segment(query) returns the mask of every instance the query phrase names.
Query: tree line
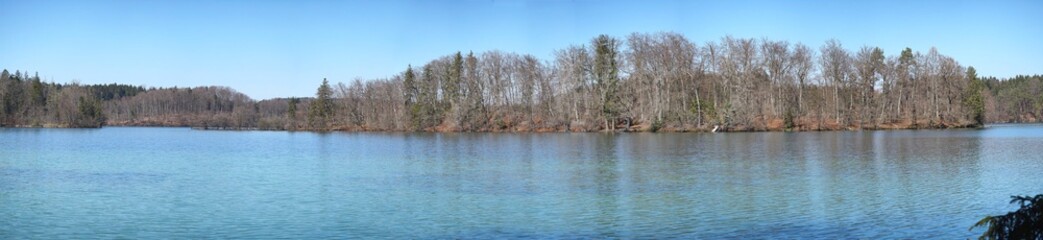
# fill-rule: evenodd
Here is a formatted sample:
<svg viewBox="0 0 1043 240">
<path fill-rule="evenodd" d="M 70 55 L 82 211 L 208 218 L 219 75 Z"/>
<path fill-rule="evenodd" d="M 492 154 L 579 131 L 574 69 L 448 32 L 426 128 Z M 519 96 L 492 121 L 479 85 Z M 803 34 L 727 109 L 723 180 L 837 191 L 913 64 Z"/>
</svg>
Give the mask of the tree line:
<svg viewBox="0 0 1043 240">
<path fill-rule="evenodd" d="M 1027 76 L 1023 75 L 1007 79 L 998 79 L 994 77 L 982 78 L 988 90 L 985 95 L 988 98 L 986 108 L 988 122 L 1004 123 L 1027 122 L 1040 122 L 1043 118 L 1043 75 L 1037 75 Z"/>
<path fill-rule="evenodd" d="M 588 45 L 574 45 L 555 52 L 553 61 L 541 61 L 533 56 L 493 51 L 477 54 L 459 52 L 433 60 L 421 66 L 410 66 L 394 77 L 336 85 L 333 99 L 339 103 L 332 125 L 311 127 L 341 129 L 428 131 L 595 131 L 599 130 L 672 131 L 701 131 L 717 127 L 729 130 L 812 130 L 964 127 L 981 126 L 985 121 L 986 86 L 971 67 L 965 67 L 934 49 L 922 54 L 907 48 L 895 55 L 886 55 L 881 48 L 865 46 L 851 52 L 833 39 L 816 49 L 800 43 L 762 39 L 725 37 L 716 42 L 696 43 L 677 33 L 635 34 L 620 39 L 604 35 L 593 38 Z"/>
<path fill-rule="evenodd" d="M 31 76 L 26 72 L 17 71 L 12 74 L 5 69 L 0 74 L 0 126 L 62 127 L 101 127 L 106 120 L 100 98 L 114 98 L 132 95 L 141 90 L 133 87 L 126 89 L 119 85 L 99 85 L 83 86 L 77 83 L 65 84 L 48 83 L 40 80 L 39 75 L 35 73 Z M 94 94 L 103 92 L 107 95 L 101 96 Z"/>
<path fill-rule="evenodd" d="M 978 77 L 975 68 L 964 66 L 933 48 L 924 53 L 907 48 L 897 54 L 887 55 L 879 47 L 864 46 L 851 51 L 834 39 L 817 48 L 798 43 L 763 39 L 724 37 L 717 41 L 695 43 L 679 33 L 635 33 L 622 38 L 600 35 L 584 45 L 574 45 L 555 51 L 553 59 L 543 61 L 531 55 L 496 51 L 448 54 L 418 66 L 410 66 L 390 77 L 331 84 L 323 78 L 315 97 L 270 99 L 257 101 L 228 87 L 149 88 L 115 85 L 90 85 L 41 83 L 24 73 L 6 74 L 0 80 L 0 92 L 3 102 L 3 125 L 37 125 L 45 123 L 68 126 L 99 126 L 79 123 L 79 118 L 111 125 L 149 125 L 239 129 L 382 131 L 704 131 L 716 128 L 731 131 L 876 129 L 975 127 L 987 122 L 1038 121 L 1043 111 L 1040 76 L 1021 76 L 1008 80 Z M 74 105 L 96 106 L 100 114 L 87 114 L 93 110 L 57 112 Z"/>
</svg>

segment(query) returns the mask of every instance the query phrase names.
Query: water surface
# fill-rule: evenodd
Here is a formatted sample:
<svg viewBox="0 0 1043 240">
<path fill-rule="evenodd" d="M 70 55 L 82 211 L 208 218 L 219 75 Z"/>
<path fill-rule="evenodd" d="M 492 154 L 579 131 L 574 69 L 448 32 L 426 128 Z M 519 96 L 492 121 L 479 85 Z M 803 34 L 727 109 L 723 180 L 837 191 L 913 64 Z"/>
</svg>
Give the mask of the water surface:
<svg viewBox="0 0 1043 240">
<path fill-rule="evenodd" d="M 1043 193 L 1043 125 L 995 125 L 983 130 L 934 130 L 784 133 L 669 133 L 602 134 L 598 133 L 484 134 L 326 133 L 242 131 L 201 131 L 182 128 L 0 129 L 0 238 L 583 238 L 968 238 L 980 234 L 966 229 L 986 214 L 1000 214 L 1014 209 L 1008 196 Z"/>
</svg>

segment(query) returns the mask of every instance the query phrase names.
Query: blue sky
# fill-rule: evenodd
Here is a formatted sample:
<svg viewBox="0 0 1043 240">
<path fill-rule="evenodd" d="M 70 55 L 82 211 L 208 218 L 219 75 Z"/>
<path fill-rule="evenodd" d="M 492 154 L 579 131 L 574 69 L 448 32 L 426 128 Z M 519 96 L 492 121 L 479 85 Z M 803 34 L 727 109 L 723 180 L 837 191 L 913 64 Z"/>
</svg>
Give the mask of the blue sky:
<svg viewBox="0 0 1043 240">
<path fill-rule="evenodd" d="M 726 35 L 801 42 L 817 48 L 830 38 L 838 39 L 850 50 L 866 45 L 882 47 L 889 56 L 908 46 L 923 53 L 933 46 L 964 64 L 977 67 L 979 75 L 1005 77 L 1043 72 L 1043 1 L 554 1 L 201 1 L 31 1 L 0 0 L 0 68 L 37 72 L 49 82 L 118 83 L 159 87 L 213 85 L 230 86 L 257 99 L 292 96 L 311 96 L 324 76 L 332 82 L 389 77 L 403 70 L 408 64 L 421 65 L 432 59 L 458 51 L 478 53 L 492 49 L 531 54 L 549 61 L 554 51 L 573 44 L 584 44 L 599 33 L 622 37 L 630 33 L 668 31 L 682 33 L 695 42 L 716 41 Z"/>
</svg>

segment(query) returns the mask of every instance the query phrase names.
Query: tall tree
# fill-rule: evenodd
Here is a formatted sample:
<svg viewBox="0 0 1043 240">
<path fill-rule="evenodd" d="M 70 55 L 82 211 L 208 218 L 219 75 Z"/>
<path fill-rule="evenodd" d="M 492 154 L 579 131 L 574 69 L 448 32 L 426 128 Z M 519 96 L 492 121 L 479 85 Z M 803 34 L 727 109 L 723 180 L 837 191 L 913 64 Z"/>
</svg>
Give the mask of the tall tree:
<svg viewBox="0 0 1043 240">
<path fill-rule="evenodd" d="M 437 125 L 441 122 L 442 118 L 438 102 L 438 87 L 439 83 L 433 69 L 433 64 L 426 64 L 423 68 L 418 87 L 419 91 L 417 105 L 418 109 L 418 113 L 420 117 L 418 125 L 419 129 L 424 130 Z"/>
<path fill-rule="evenodd" d="M 420 107 L 417 103 L 419 92 L 416 81 L 416 77 L 412 69 L 411 65 L 409 65 L 403 75 L 403 86 L 402 93 L 404 96 L 404 102 L 405 108 L 408 113 L 408 120 L 410 128 L 414 130 L 418 129 L 422 118 Z"/>
<path fill-rule="evenodd" d="M 472 130 L 484 126 L 487 119 L 485 108 L 485 85 L 481 78 L 478 59 L 471 51 L 464 60 L 464 76 L 466 88 L 465 106 L 463 115 L 460 122 L 464 122 L 463 130 Z"/>
<path fill-rule="evenodd" d="M 288 120 L 286 124 L 284 124 L 284 128 L 292 130 L 297 129 L 296 124 L 298 120 L 297 110 L 297 106 L 301 100 L 297 98 L 290 98 L 287 102 L 287 108 L 286 113 Z"/>
<path fill-rule="evenodd" d="M 572 45 L 564 50 L 556 51 L 555 70 L 555 75 L 563 89 L 568 100 L 565 102 L 572 103 L 568 108 L 568 115 L 571 116 L 571 120 L 566 128 L 571 129 L 578 126 L 572 126 L 572 122 L 580 122 L 591 115 L 590 111 L 593 100 L 588 97 L 592 94 L 592 84 L 590 84 L 588 67 L 590 63 L 590 58 L 588 53 L 584 47 Z"/>
<path fill-rule="evenodd" d="M 326 130 L 329 126 L 330 121 L 334 114 L 334 104 L 332 98 L 332 90 L 327 80 L 324 77 L 322 84 L 318 87 L 315 100 L 311 101 L 308 118 L 309 124 L 313 129 L 322 130 Z"/>
<path fill-rule="evenodd" d="M 822 75 L 833 88 L 833 103 L 835 122 L 842 126 L 845 124 L 842 120 L 846 113 L 840 110 L 847 109 L 847 105 L 841 102 L 840 95 L 841 88 L 846 88 L 850 71 L 849 54 L 842 46 L 839 41 L 833 39 L 826 42 L 826 45 L 822 47 L 821 51 L 820 62 Z"/>
<path fill-rule="evenodd" d="M 452 57 L 451 63 L 447 69 L 446 67 L 446 81 L 442 84 L 444 97 L 450 101 L 451 106 L 455 106 L 460 95 L 461 81 L 463 70 L 463 59 L 460 52 L 456 52 Z"/>
<path fill-rule="evenodd" d="M 914 79 L 917 62 L 912 50 L 909 48 L 905 48 L 899 55 L 897 69 L 897 83 L 899 90 L 897 104 L 897 112 L 901 115 L 905 115 L 903 108 L 904 104 L 909 106 L 904 108 L 907 109 L 911 112 L 911 122 L 915 125 L 917 121 L 917 105 L 911 102 L 918 96 L 918 82 Z"/>
<path fill-rule="evenodd" d="M 799 115 L 804 113 L 804 96 L 805 88 L 809 82 L 811 76 L 814 71 L 814 66 L 812 58 L 814 53 L 812 51 L 809 47 L 801 43 L 797 43 L 794 48 L 794 52 L 792 56 L 792 61 L 794 64 L 796 78 L 793 78 L 797 81 L 798 87 L 797 107 Z"/>
<path fill-rule="evenodd" d="M 460 52 L 456 52 L 453 56 L 448 68 L 445 69 L 446 73 L 445 72 L 446 77 L 445 81 L 441 86 L 445 101 L 448 106 L 446 107 L 448 115 L 447 120 L 452 126 L 459 126 L 463 109 L 460 105 L 462 94 L 461 86 L 463 85 L 462 80 L 464 67 L 463 58 Z"/>
<path fill-rule="evenodd" d="M 976 126 L 980 127 L 984 125 L 985 121 L 985 102 L 983 94 L 985 87 L 984 83 L 978 78 L 975 67 L 968 67 L 965 75 L 969 82 L 965 92 L 964 103 L 969 110 L 970 116 Z"/>
<path fill-rule="evenodd" d="M 605 129 L 610 131 L 615 130 L 615 122 L 619 120 L 620 114 L 622 110 L 622 103 L 619 94 L 620 90 L 619 77 L 618 49 L 620 44 L 618 40 L 607 35 L 600 35 L 592 41 L 595 55 L 594 60 L 593 75 L 599 88 L 601 95 L 601 108 L 605 125 Z"/>
<path fill-rule="evenodd" d="M 855 84 L 855 91 L 858 93 L 857 116 L 860 126 L 865 126 L 872 123 L 871 117 L 877 114 L 872 113 L 875 94 L 875 88 L 878 83 L 878 77 L 882 71 L 884 63 L 884 56 L 883 51 L 879 48 L 864 46 L 857 53 L 854 60 L 855 70 L 857 74 L 857 81 Z"/>
</svg>

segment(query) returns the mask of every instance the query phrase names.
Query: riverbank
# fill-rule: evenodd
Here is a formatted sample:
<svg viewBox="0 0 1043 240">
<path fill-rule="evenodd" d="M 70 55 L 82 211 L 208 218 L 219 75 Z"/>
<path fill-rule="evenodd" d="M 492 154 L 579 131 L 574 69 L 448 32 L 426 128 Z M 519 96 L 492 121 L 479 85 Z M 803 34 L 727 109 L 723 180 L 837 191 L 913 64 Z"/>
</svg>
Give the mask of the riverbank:
<svg viewBox="0 0 1043 240">
<path fill-rule="evenodd" d="M 10 125 L 0 124 L 0 127 L 7 128 L 100 128 L 104 126 L 97 126 L 77 125 L 62 123 L 40 123 L 38 124 L 22 124 Z"/>
<path fill-rule="evenodd" d="M 784 119 L 754 120 L 747 124 L 718 125 L 704 124 L 700 125 L 690 124 L 665 124 L 661 126 L 654 126 L 649 123 L 639 123 L 628 125 L 624 122 L 615 126 L 615 130 L 608 130 L 603 126 L 597 126 L 581 121 L 573 121 L 566 124 L 558 124 L 547 126 L 524 121 L 509 125 L 492 128 L 488 127 L 470 130 L 465 130 L 461 127 L 444 124 L 431 128 L 415 130 L 338 124 L 323 128 L 314 128 L 302 125 L 278 124 L 268 124 L 264 127 L 237 127 L 233 124 L 214 124 L 204 121 L 195 121 L 152 119 L 146 119 L 131 121 L 108 121 L 106 126 L 156 127 L 189 127 L 200 130 L 256 130 L 279 131 L 360 132 L 474 132 L 507 133 L 515 132 L 524 133 L 577 132 L 714 132 L 715 127 L 717 132 L 783 132 L 883 130 L 934 129 L 982 128 L 978 124 L 971 122 L 958 122 L 936 121 L 921 119 L 914 121 L 910 119 L 880 123 L 862 124 L 855 122 L 841 124 L 832 119 L 797 118 L 788 124 Z M 44 127 L 53 127 L 53 125 L 45 125 Z"/>
</svg>

